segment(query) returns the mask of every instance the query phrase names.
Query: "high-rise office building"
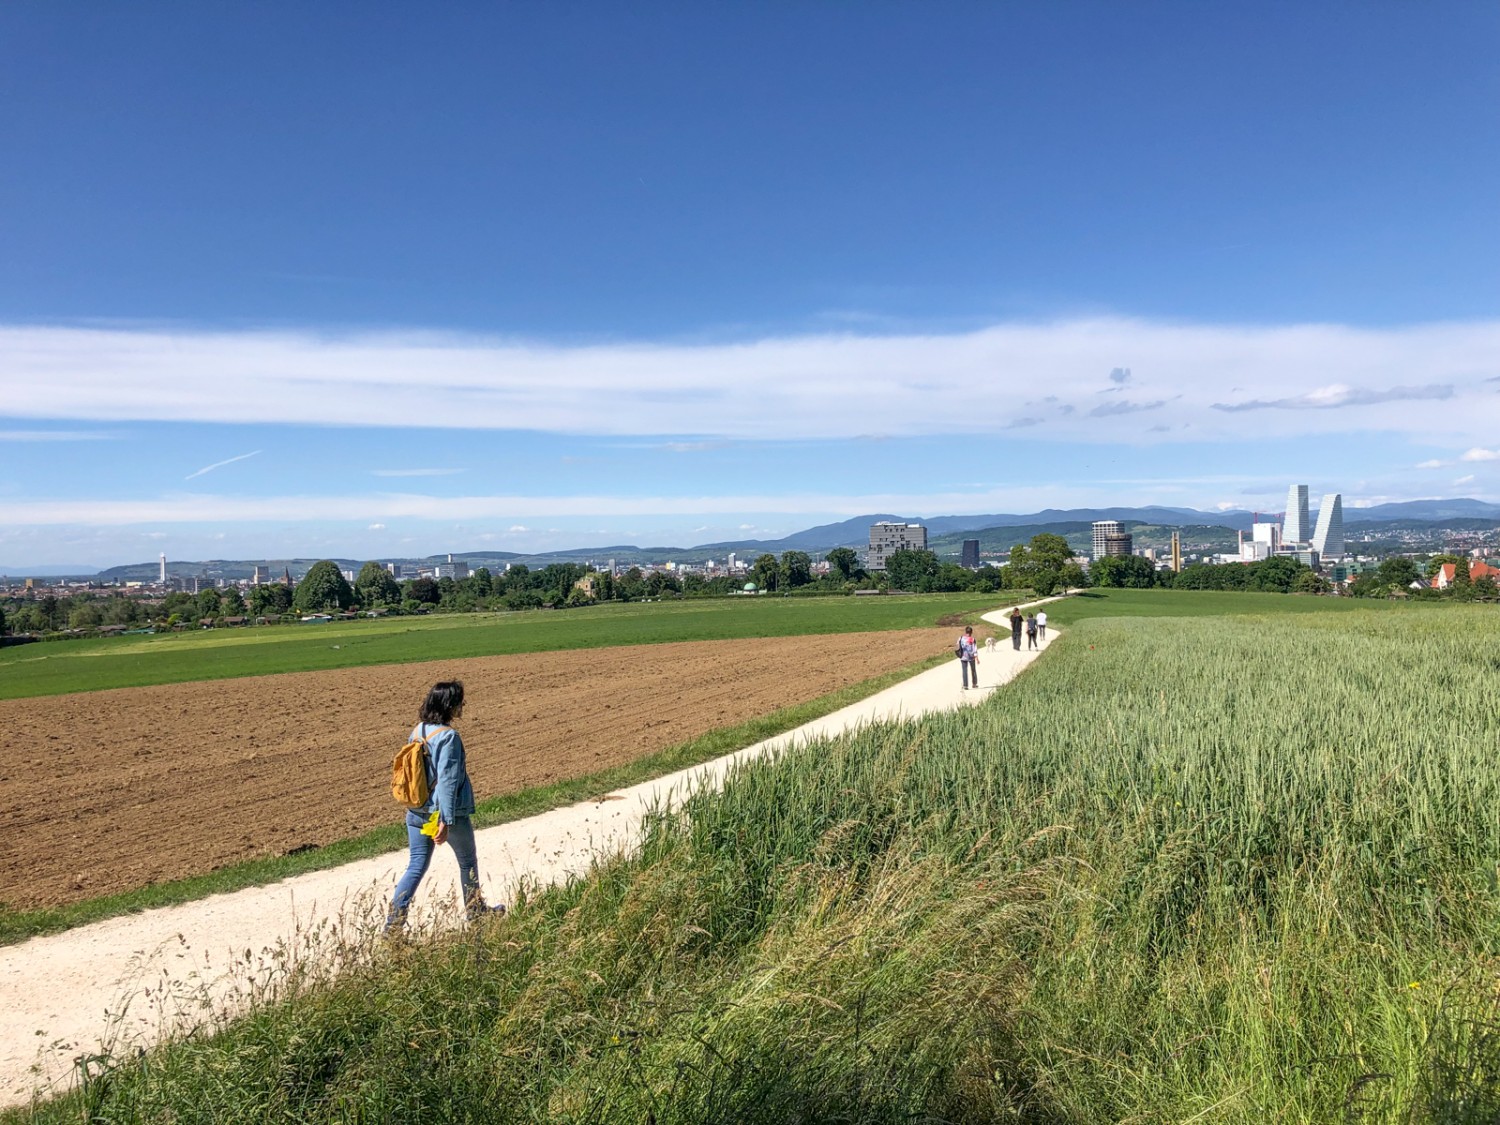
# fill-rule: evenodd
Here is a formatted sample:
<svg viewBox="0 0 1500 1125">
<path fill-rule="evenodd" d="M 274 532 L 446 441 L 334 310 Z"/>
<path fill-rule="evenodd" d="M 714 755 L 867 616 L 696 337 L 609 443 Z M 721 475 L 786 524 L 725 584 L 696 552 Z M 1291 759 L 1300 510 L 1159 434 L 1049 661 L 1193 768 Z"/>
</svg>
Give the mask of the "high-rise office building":
<svg viewBox="0 0 1500 1125">
<path fill-rule="evenodd" d="M 962 544 L 961 559 L 960 565 L 966 568 L 978 570 L 980 563 L 980 539 L 965 539 Z"/>
<path fill-rule="evenodd" d="M 1114 520 L 1093 521 L 1092 528 L 1093 558 L 1102 558 L 1112 553 L 1128 555 L 1131 553 L 1129 546 L 1130 538 L 1121 524 Z M 1108 549 L 1110 540 L 1113 536 L 1117 541 L 1122 535 L 1126 540 L 1126 550 L 1112 552 Z"/>
<path fill-rule="evenodd" d="M 1321 559 L 1341 557 L 1345 551 L 1342 510 L 1341 494 L 1333 493 L 1322 496 L 1317 525 L 1312 537 L 1312 546 Z"/>
<path fill-rule="evenodd" d="M 167 564 L 164 552 L 159 558 L 159 583 L 165 586 L 167 579 Z"/>
<path fill-rule="evenodd" d="M 1289 546 L 1309 542 L 1311 528 L 1309 518 L 1308 486 L 1293 484 L 1289 489 L 1281 537 L 1281 542 Z"/>
<path fill-rule="evenodd" d="M 924 525 L 892 522 L 879 522 L 870 526 L 867 568 L 870 572 L 885 571 L 887 556 L 899 550 L 925 550 L 927 546 L 927 529 Z"/>
</svg>

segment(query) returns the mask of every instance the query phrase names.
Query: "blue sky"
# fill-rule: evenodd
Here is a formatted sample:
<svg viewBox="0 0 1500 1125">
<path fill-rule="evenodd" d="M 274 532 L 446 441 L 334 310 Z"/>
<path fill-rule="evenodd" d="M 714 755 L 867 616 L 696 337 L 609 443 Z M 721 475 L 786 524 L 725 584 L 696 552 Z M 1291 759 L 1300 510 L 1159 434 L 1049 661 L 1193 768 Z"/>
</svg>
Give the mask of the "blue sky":
<svg viewBox="0 0 1500 1125">
<path fill-rule="evenodd" d="M 1292 479 L 1344 492 L 1347 504 L 1461 494 L 1500 501 L 1500 129 L 1500 9 L 1492 4 L 870 4 L 425 6 L 29 4 L 0 8 L 0 569 L 94 566 L 155 558 L 391 555 L 767 537 L 873 510 L 928 515 L 1132 503 L 1276 509 Z"/>
</svg>

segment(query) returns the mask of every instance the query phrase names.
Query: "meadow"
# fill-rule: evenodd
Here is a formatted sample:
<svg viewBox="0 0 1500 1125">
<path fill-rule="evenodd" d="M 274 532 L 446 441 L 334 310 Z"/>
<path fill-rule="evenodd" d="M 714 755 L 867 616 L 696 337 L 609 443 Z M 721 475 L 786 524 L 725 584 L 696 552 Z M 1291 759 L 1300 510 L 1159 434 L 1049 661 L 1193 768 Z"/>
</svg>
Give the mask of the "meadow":
<svg viewBox="0 0 1500 1125">
<path fill-rule="evenodd" d="M 954 594 L 874 597 L 689 599 L 649 603 L 611 604 L 568 610 L 389 618 L 195 631 L 22 645 L 0 649 L 0 699 L 268 674 L 618 645 L 897 630 L 933 625 L 939 617 L 993 609 L 994 595 Z"/>
<path fill-rule="evenodd" d="M 522 903 L 505 923 L 416 945 L 324 951 L 355 967 L 333 976 L 318 958 L 291 958 L 278 1000 L 220 1030 L 117 1065 L 89 1062 L 82 1091 L 27 1115 L 38 1121 L 391 1120 L 613 1122 L 1493 1122 L 1500 1113 L 1500 776 L 1495 615 L 1484 607 L 1364 608 L 1279 615 L 1274 645 L 1259 618 L 1081 619 L 1040 662 L 984 705 L 908 724 L 880 726 L 740 769 L 722 792 L 653 822 L 639 855 Z"/>
</svg>

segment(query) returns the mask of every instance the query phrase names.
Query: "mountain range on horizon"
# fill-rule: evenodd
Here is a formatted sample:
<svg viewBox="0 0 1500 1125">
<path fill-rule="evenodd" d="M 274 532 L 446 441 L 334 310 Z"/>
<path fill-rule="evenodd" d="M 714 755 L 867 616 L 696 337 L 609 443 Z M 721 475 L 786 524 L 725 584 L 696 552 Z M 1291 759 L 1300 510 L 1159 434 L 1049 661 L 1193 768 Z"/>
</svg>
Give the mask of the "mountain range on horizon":
<svg viewBox="0 0 1500 1125">
<path fill-rule="evenodd" d="M 539 552 L 455 551 L 451 555 L 475 566 L 520 561 L 601 561 L 612 556 L 637 563 L 649 559 L 685 561 L 735 553 L 780 553 L 787 550 L 826 551 L 838 547 L 865 547 L 871 523 L 885 521 L 924 524 L 931 540 L 968 531 L 976 534 L 996 528 L 1072 524 L 1108 519 L 1164 526 L 1207 526 L 1249 531 L 1256 514 L 1246 510 L 1206 511 L 1185 507 L 1153 506 L 1051 509 L 1027 514 L 1007 513 L 931 516 L 873 513 L 834 523 L 811 527 L 778 539 L 725 541 L 680 547 L 617 544 Z M 1465 498 L 1397 502 L 1345 510 L 1345 527 L 1396 521 L 1439 526 L 1443 520 L 1495 520 L 1500 524 L 1500 504 Z M 156 574 L 157 560 L 102 568 L 52 566 L 0 567 L 0 575 L 123 579 Z M 297 575 L 317 560 L 311 557 L 282 559 L 169 561 L 169 571 L 184 575 L 210 568 L 227 574 L 264 564 L 276 572 L 287 566 Z M 414 565 L 444 559 L 446 553 L 381 560 Z M 357 567 L 364 560 L 336 559 L 342 565 Z M 1277 519 L 1281 513 L 1259 513 Z"/>
</svg>

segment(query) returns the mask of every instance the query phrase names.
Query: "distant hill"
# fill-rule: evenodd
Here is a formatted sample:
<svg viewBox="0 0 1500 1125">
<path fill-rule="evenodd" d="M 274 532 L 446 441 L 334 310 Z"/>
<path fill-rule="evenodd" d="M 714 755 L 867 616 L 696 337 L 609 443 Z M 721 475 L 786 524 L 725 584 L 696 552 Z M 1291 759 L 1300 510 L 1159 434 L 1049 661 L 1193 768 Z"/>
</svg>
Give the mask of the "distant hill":
<svg viewBox="0 0 1500 1125">
<path fill-rule="evenodd" d="M 1180 531 L 1184 550 L 1225 550 L 1237 542 L 1236 532 L 1250 530 L 1255 513 L 1236 509 L 1222 512 L 1163 506 L 1062 509 L 1050 509 L 1028 514 L 1003 513 L 932 516 L 874 513 L 805 529 L 779 539 L 723 541 L 686 547 L 618 545 L 529 553 L 486 551 L 453 552 L 453 559 L 497 571 L 514 562 L 534 567 L 563 562 L 603 564 L 612 558 L 618 566 L 668 562 L 699 563 L 710 558 L 722 561 L 731 551 L 747 561 L 760 554 L 802 550 L 817 559 L 835 547 L 865 548 L 871 523 L 884 521 L 922 524 L 928 529 L 929 545 L 938 555 L 958 557 L 963 538 L 980 538 L 982 553 L 994 558 L 1041 532 L 1063 535 L 1079 551 L 1090 548 L 1092 521 L 1116 519 L 1130 528 L 1138 546 L 1166 546 L 1174 528 Z M 1423 500 L 1344 509 L 1346 527 L 1364 534 L 1401 532 L 1420 537 L 1426 531 L 1437 542 L 1442 531 L 1482 531 L 1500 528 L 1500 505 L 1469 498 Z M 168 573 L 176 578 L 202 575 L 229 580 L 249 579 L 257 562 L 278 577 L 285 568 L 298 580 L 317 560 L 311 559 L 168 561 Z M 105 581 L 153 581 L 158 573 L 157 561 L 110 567 L 96 576 Z M 0 575 L 93 577 L 88 568 L 0 568 Z M 446 560 L 446 553 L 420 557 L 379 559 L 414 568 Z M 357 571 L 365 560 L 335 559 L 342 569 Z"/>
<path fill-rule="evenodd" d="M 1377 505 L 1366 508 L 1344 508 L 1345 524 L 1395 519 L 1429 521 L 1447 521 L 1457 519 L 1500 519 L 1500 505 L 1467 498 L 1454 499 L 1422 500 Z"/>
</svg>

